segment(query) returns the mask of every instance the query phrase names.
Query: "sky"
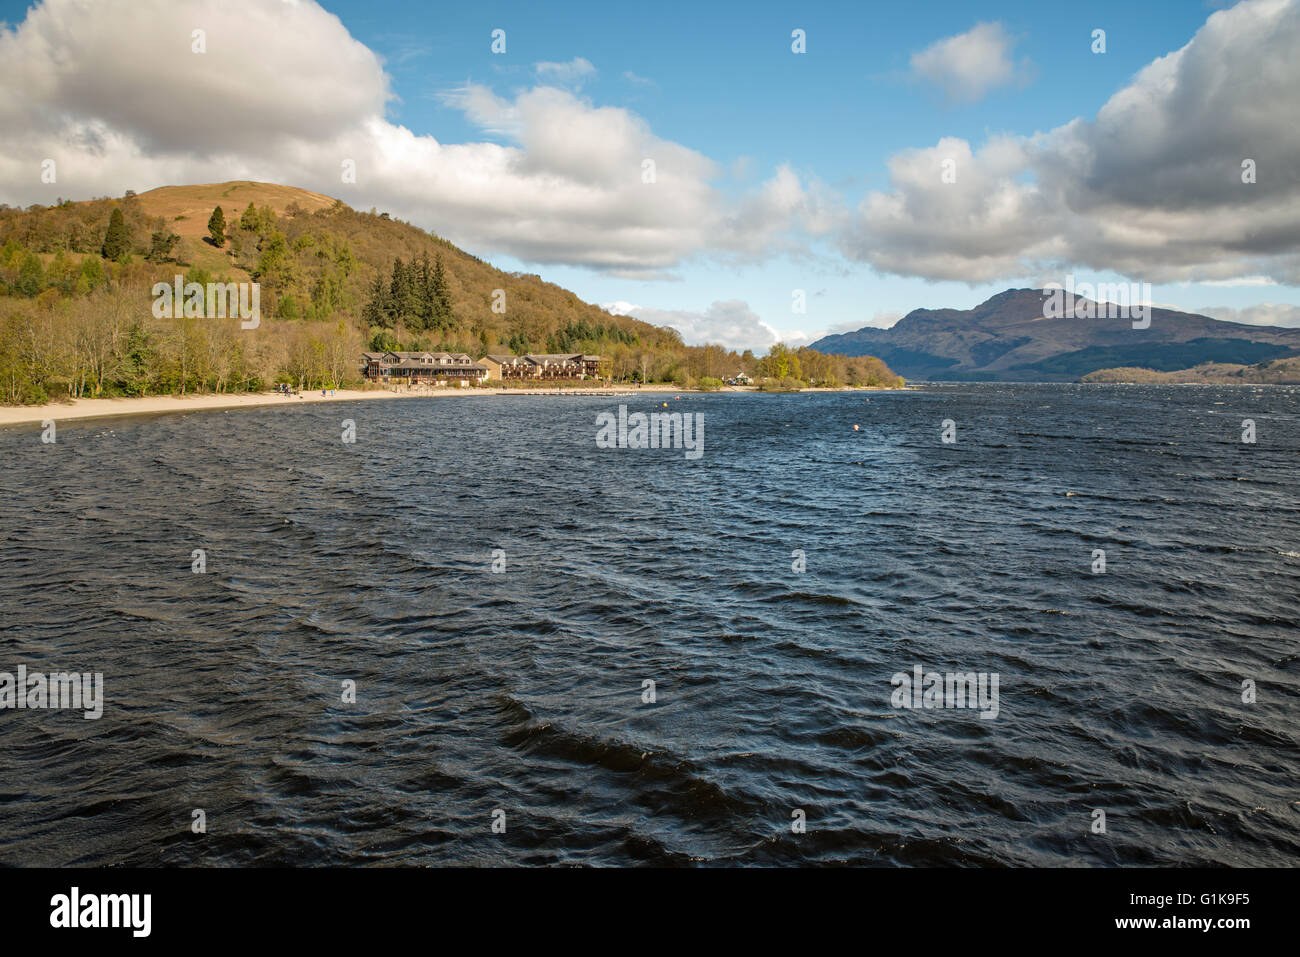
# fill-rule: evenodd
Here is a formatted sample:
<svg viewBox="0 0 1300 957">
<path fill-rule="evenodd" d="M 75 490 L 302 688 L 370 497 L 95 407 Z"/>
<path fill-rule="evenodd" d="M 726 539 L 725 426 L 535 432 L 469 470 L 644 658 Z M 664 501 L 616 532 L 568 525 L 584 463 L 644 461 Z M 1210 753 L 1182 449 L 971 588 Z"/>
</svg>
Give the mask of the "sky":
<svg viewBox="0 0 1300 957">
<path fill-rule="evenodd" d="M 1098 2 L 720 3 L 446 3 L 331 0 L 48 0 L 32 5 L 0 0 L 0 201 L 14 205 L 107 195 L 171 184 L 253 179 L 305 187 L 412 222 L 509 271 L 536 273 L 594 303 L 681 329 L 684 339 L 763 351 L 778 340 L 803 345 L 828 332 L 891 324 L 912 308 L 967 308 L 1006 288 L 1067 281 L 1148 283 L 1153 303 L 1231 320 L 1300 326 L 1300 0 Z M 55 160 L 56 182 L 42 182 L 44 160 Z"/>
</svg>

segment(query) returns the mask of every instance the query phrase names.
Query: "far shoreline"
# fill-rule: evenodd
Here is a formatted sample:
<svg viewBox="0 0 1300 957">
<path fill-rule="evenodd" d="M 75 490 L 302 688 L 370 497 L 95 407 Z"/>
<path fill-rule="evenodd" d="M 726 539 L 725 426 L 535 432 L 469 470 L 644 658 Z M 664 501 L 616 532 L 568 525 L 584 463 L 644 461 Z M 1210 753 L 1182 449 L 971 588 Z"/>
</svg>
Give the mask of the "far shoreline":
<svg viewBox="0 0 1300 957">
<path fill-rule="evenodd" d="M 44 423 L 47 419 L 58 423 L 82 420 L 204 411 L 221 411 L 273 407 L 295 407 L 309 403 L 463 397 L 585 395 L 627 398 L 642 394 L 656 395 L 783 394 L 890 391 L 900 391 L 880 387 L 805 388 L 796 392 L 764 393 L 756 387 L 736 386 L 710 391 L 675 388 L 670 384 L 655 384 L 642 387 L 627 385 L 592 387 L 519 388 L 497 389 L 478 388 L 399 391 L 384 389 L 337 389 L 325 396 L 318 390 L 288 396 L 276 392 L 203 394 L 85 399 L 77 399 L 34 406 L 0 406 L 0 428 Z"/>
</svg>

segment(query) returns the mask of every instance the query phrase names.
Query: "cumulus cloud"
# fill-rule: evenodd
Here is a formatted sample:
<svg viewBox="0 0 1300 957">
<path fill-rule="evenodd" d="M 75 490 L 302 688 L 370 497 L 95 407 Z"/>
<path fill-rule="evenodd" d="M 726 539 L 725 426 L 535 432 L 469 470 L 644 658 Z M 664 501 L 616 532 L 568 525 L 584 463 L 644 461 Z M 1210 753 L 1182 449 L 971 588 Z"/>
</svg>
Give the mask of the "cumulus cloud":
<svg viewBox="0 0 1300 957">
<path fill-rule="evenodd" d="M 842 237 L 845 254 L 888 272 L 971 283 L 1039 273 L 1068 264 L 1115 271 L 1141 281 L 1221 280 L 1262 275 L 1286 284 L 1300 281 L 1300 127 L 1289 116 L 1300 90 L 1300 0 L 1250 0 L 1213 14 L 1186 46 L 1149 64 L 1089 120 L 1078 119 L 1035 137 L 995 138 L 974 151 L 964 139 L 943 139 L 934 147 L 901 152 L 890 161 L 891 187 L 868 195 Z M 955 159 L 956 182 L 944 182 L 940 167 L 944 158 Z M 1243 162 L 1253 160 L 1256 182 L 1243 182 Z"/>
<path fill-rule="evenodd" d="M 1222 306 L 1211 306 L 1198 309 L 1194 312 L 1220 320 L 1255 325 L 1268 325 L 1288 327 L 1300 327 L 1300 309 L 1298 305 L 1265 302 L 1242 308 L 1237 308 Z"/>
<path fill-rule="evenodd" d="M 391 94 L 379 57 L 351 37 L 338 18 L 309 1 L 245 0 L 236 6 L 205 0 L 44 0 L 16 28 L 0 31 L 0 86 L 14 94 L 0 99 L 0 201 L 23 205 L 62 196 L 116 195 L 166 184 L 248 179 L 288 183 L 334 195 L 356 206 L 385 208 L 485 255 L 504 253 L 538 264 L 571 264 L 639 278 L 664 277 L 685 260 L 704 257 L 762 258 L 794 245 L 793 232 L 828 219 L 824 201 L 788 169 L 740 194 L 720 188 L 722 173 L 711 158 L 654 134 L 645 121 L 626 109 L 597 105 L 552 82 L 502 97 L 483 85 L 467 85 L 445 99 L 481 130 L 507 141 L 448 144 L 387 121 L 384 111 Z M 538 64 L 539 76 L 571 81 L 595 72 L 588 60 Z M 48 157 L 57 161 L 57 186 L 40 183 L 41 162 Z M 342 184 L 340 171 L 345 160 L 355 161 L 357 184 Z M 194 29 L 205 30 L 206 53 L 191 52 Z M 654 161 L 654 182 L 645 182 L 645 160 Z"/>
<path fill-rule="evenodd" d="M 601 307 L 618 315 L 630 315 L 647 322 L 676 329 L 687 345 L 716 344 L 737 350 L 752 349 L 760 354 L 778 341 L 788 342 L 803 341 L 808 338 L 800 333 L 782 335 L 758 316 L 744 301 L 738 300 L 714 301 L 705 311 L 666 310 L 640 306 L 624 302 L 605 303 Z"/>
<path fill-rule="evenodd" d="M 983 282 L 1023 273 L 1025 260 L 1048 259 L 1066 253 L 1060 234 L 1059 210 L 1035 183 L 1025 183 L 1020 178 L 1031 158 L 1025 142 L 1002 136 L 974 152 L 966 140 L 944 137 L 934 147 L 906 150 L 889 159 L 891 192 L 872 191 L 860 206 L 858 218 L 842 234 L 846 255 L 867 261 L 882 271 L 935 279 Z"/>
<path fill-rule="evenodd" d="M 59 0 L 34 6 L 17 29 L 0 33 L 0 77 L 9 94 L 0 100 L 0 127 L 6 131 L 6 154 L 16 137 L 43 136 L 74 153 L 91 153 L 115 136 L 128 139 L 143 152 L 220 156 L 295 140 L 322 141 L 354 129 L 357 117 L 381 114 L 389 94 L 386 78 L 373 52 L 352 38 L 337 17 L 312 4 L 249 3 L 232 10 L 216 2 L 92 2 L 88 0 Z M 203 30 L 204 53 L 193 52 L 195 30 Z"/>
<path fill-rule="evenodd" d="M 971 102 L 981 99 L 990 90 L 1010 83 L 1023 76 L 1027 66 L 1018 69 L 1011 57 L 1015 41 L 1002 24 L 995 22 L 981 22 L 967 32 L 939 40 L 923 50 L 913 54 L 910 63 L 913 75 L 940 87 L 950 102 Z"/>
</svg>

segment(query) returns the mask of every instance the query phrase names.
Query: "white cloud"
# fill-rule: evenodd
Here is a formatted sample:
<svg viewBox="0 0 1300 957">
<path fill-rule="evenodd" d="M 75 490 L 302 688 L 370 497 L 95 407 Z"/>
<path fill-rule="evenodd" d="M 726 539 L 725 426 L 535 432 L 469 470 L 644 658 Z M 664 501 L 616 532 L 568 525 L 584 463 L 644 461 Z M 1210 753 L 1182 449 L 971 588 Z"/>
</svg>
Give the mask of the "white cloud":
<svg viewBox="0 0 1300 957">
<path fill-rule="evenodd" d="M 618 315 L 622 316 L 631 315 L 641 307 L 626 301 L 619 300 L 612 302 L 599 304 L 602 309 L 614 315 Z"/>
<path fill-rule="evenodd" d="M 981 99 L 989 90 L 1012 83 L 1019 75 L 1011 56 L 1015 41 L 1002 24 L 995 22 L 981 22 L 967 32 L 945 38 L 912 55 L 910 63 L 914 75 L 940 87 L 950 102 L 971 102 Z"/>
<path fill-rule="evenodd" d="M 169 184 L 251 179 L 292 184 L 336 196 L 355 206 L 384 208 L 484 255 L 509 254 L 533 263 L 579 265 L 630 277 L 664 278 L 685 261 L 705 257 L 758 259 L 797 245 L 796 231 L 826 218 L 823 200 L 787 169 L 737 196 L 718 188 L 721 171 L 706 155 L 655 135 L 643 119 L 624 108 L 600 106 L 557 86 L 541 85 L 502 98 L 484 86 L 468 85 L 446 97 L 472 124 L 507 141 L 449 144 L 389 122 L 383 112 L 391 93 L 379 57 L 351 37 L 338 19 L 310 1 L 248 0 L 233 6 L 205 0 L 44 0 L 14 29 L 0 34 L 0 86 L 11 94 L 0 100 L 0 202 L 23 205 L 60 196 L 89 197 Z M 589 75 L 595 68 L 580 57 L 566 64 L 540 64 L 539 72 L 556 78 Z M 41 161 L 57 160 L 58 184 L 40 183 Z M 191 30 L 206 29 L 207 53 L 191 53 Z M 341 183 L 341 163 L 355 160 L 357 184 Z M 655 183 L 643 183 L 643 160 L 655 161 Z"/>
<path fill-rule="evenodd" d="M 1205 280 L 1199 284 L 1214 287 L 1253 287 L 1278 285 L 1277 281 L 1267 276 L 1245 276 L 1237 278 L 1222 280 Z"/>
<path fill-rule="evenodd" d="M 1197 313 L 1221 320 L 1254 325 L 1271 325 L 1296 328 L 1300 326 L 1300 305 L 1265 302 L 1242 308 L 1237 308 L 1222 306 L 1213 306 L 1196 309 Z"/>
<path fill-rule="evenodd" d="M 1028 275 L 1075 265 L 1116 272 L 1137 281 L 1161 282 L 1235 280 L 1258 276 L 1285 283 L 1300 283 L 1300 127 L 1291 116 L 1300 88 L 1300 0 L 1246 0 L 1231 9 L 1214 13 L 1186 46 L 1151 63 L 1088 120 L 1076 119 L 1043 135 L 993 138 L 976 151 L 964 139 L 944 138 L 935 147 L 904 151 L 890 160 L 891 188 L 868 195 L 841 241 L 845 254 L 886 272 L 975 283 Z M 956 183 L 942 181 L 940 162 L 955 159 Z M 1244 159 L 1256 162 L 1257 183 L 1242 182 Z"/>
<path fill-rule="evenodd" d="M 828 335 L 841 334 L 858 330 L 864 328 L 889 328 L 896 324 L 905 314 L 900 311 L 876 311 L 871 318 L 865 322 L 858 320 L 847 321 L 834 324 L 818 335 L 813 340 Z"/>
<path fill-rule="evenodd" d="M 564 86 L 579 85 L 585 80 L 596 74 L 596 69 L 591 62 L 581 57 L 576 57 L 569 61 L 561 62 L 540 62 L 535 65 L 536 72 L 543 81 Z"/>
<path fill-rule="evenodd" d="M 684 310 L 665 310 L 620 303 L 605 305 L 606 310 L 615 311 L 609 307 L 614 304 L 625 310 L 618 314 L 626 314 L 653 324 L 672 327 L 680 332 L 687 345 L 718 344 L 736 350 L 752 349 L 759 354 L 778 341 L 791 342 L 792 336 L 780 334 L 751 310 L 746 302 L 738 300 L 714 301 L 704 312 Z M 796 332 L 792 339 L 802 340 L 807 338 Z"/>
</svg>

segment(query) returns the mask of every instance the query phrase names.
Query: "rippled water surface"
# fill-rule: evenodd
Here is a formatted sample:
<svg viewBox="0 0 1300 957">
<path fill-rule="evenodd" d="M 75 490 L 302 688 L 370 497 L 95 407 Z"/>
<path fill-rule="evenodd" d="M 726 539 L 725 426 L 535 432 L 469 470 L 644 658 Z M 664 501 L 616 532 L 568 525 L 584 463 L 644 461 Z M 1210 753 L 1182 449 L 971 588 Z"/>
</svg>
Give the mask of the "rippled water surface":
<svg viewBox="0 0 1300 957">
<path fill-rule="evenodd" d="M 44 446 L 37 427 L 0 429 L 0 671 L 102 671 L 106 710 L 97 722 L 66 711 L 0 710 L 0 864 L 552 864 L 710 863 L 1295 865 L 1300 859 L 1300 675 L 1296 623 L 1300 615 L 1300 393 L 1289 389 L 955 385 L 898 393 L 652 397 L 483 397 L 334 404 L 68 423 Z M 705 416 L 705 453 L 597 449 L 595 415 L 623 403 L 643 412 L 658 402 Z M 891 708 L 892 674 L 928 670 L 997 673 L 1000 714 Z M 356 420 L 356 445 L 340 442 L 343 418 Z M 193 809 L 206 811 L 208 833 L 190 833 Z M 941 420 L 955 420 L 957 444 L 940 442 Z M 1242 419 L 1256 421 L 1258 442 L 1242 443 Z M 1091 833 L 1094 808 L 1106 811 L 1106 834 Z M 794 810 L 806 812 L 807 834 L 790 832 Z M 191 573 L 196 548 L 206 550 L 207 574 Z M 1093 549 L 1105 549 L 1106 573 L 1092 574 Z M 342 681 L 356 681 L 358 702 L 341 701 Z M 491 572 L 493 549 L 505 550 L 505 573 Z M 506 833 L 491 833 L 494 810 L 506 812 Z M 1255 681 L 1257 701 L 1242 703 L 1242 681 Z"/>
</svg>

